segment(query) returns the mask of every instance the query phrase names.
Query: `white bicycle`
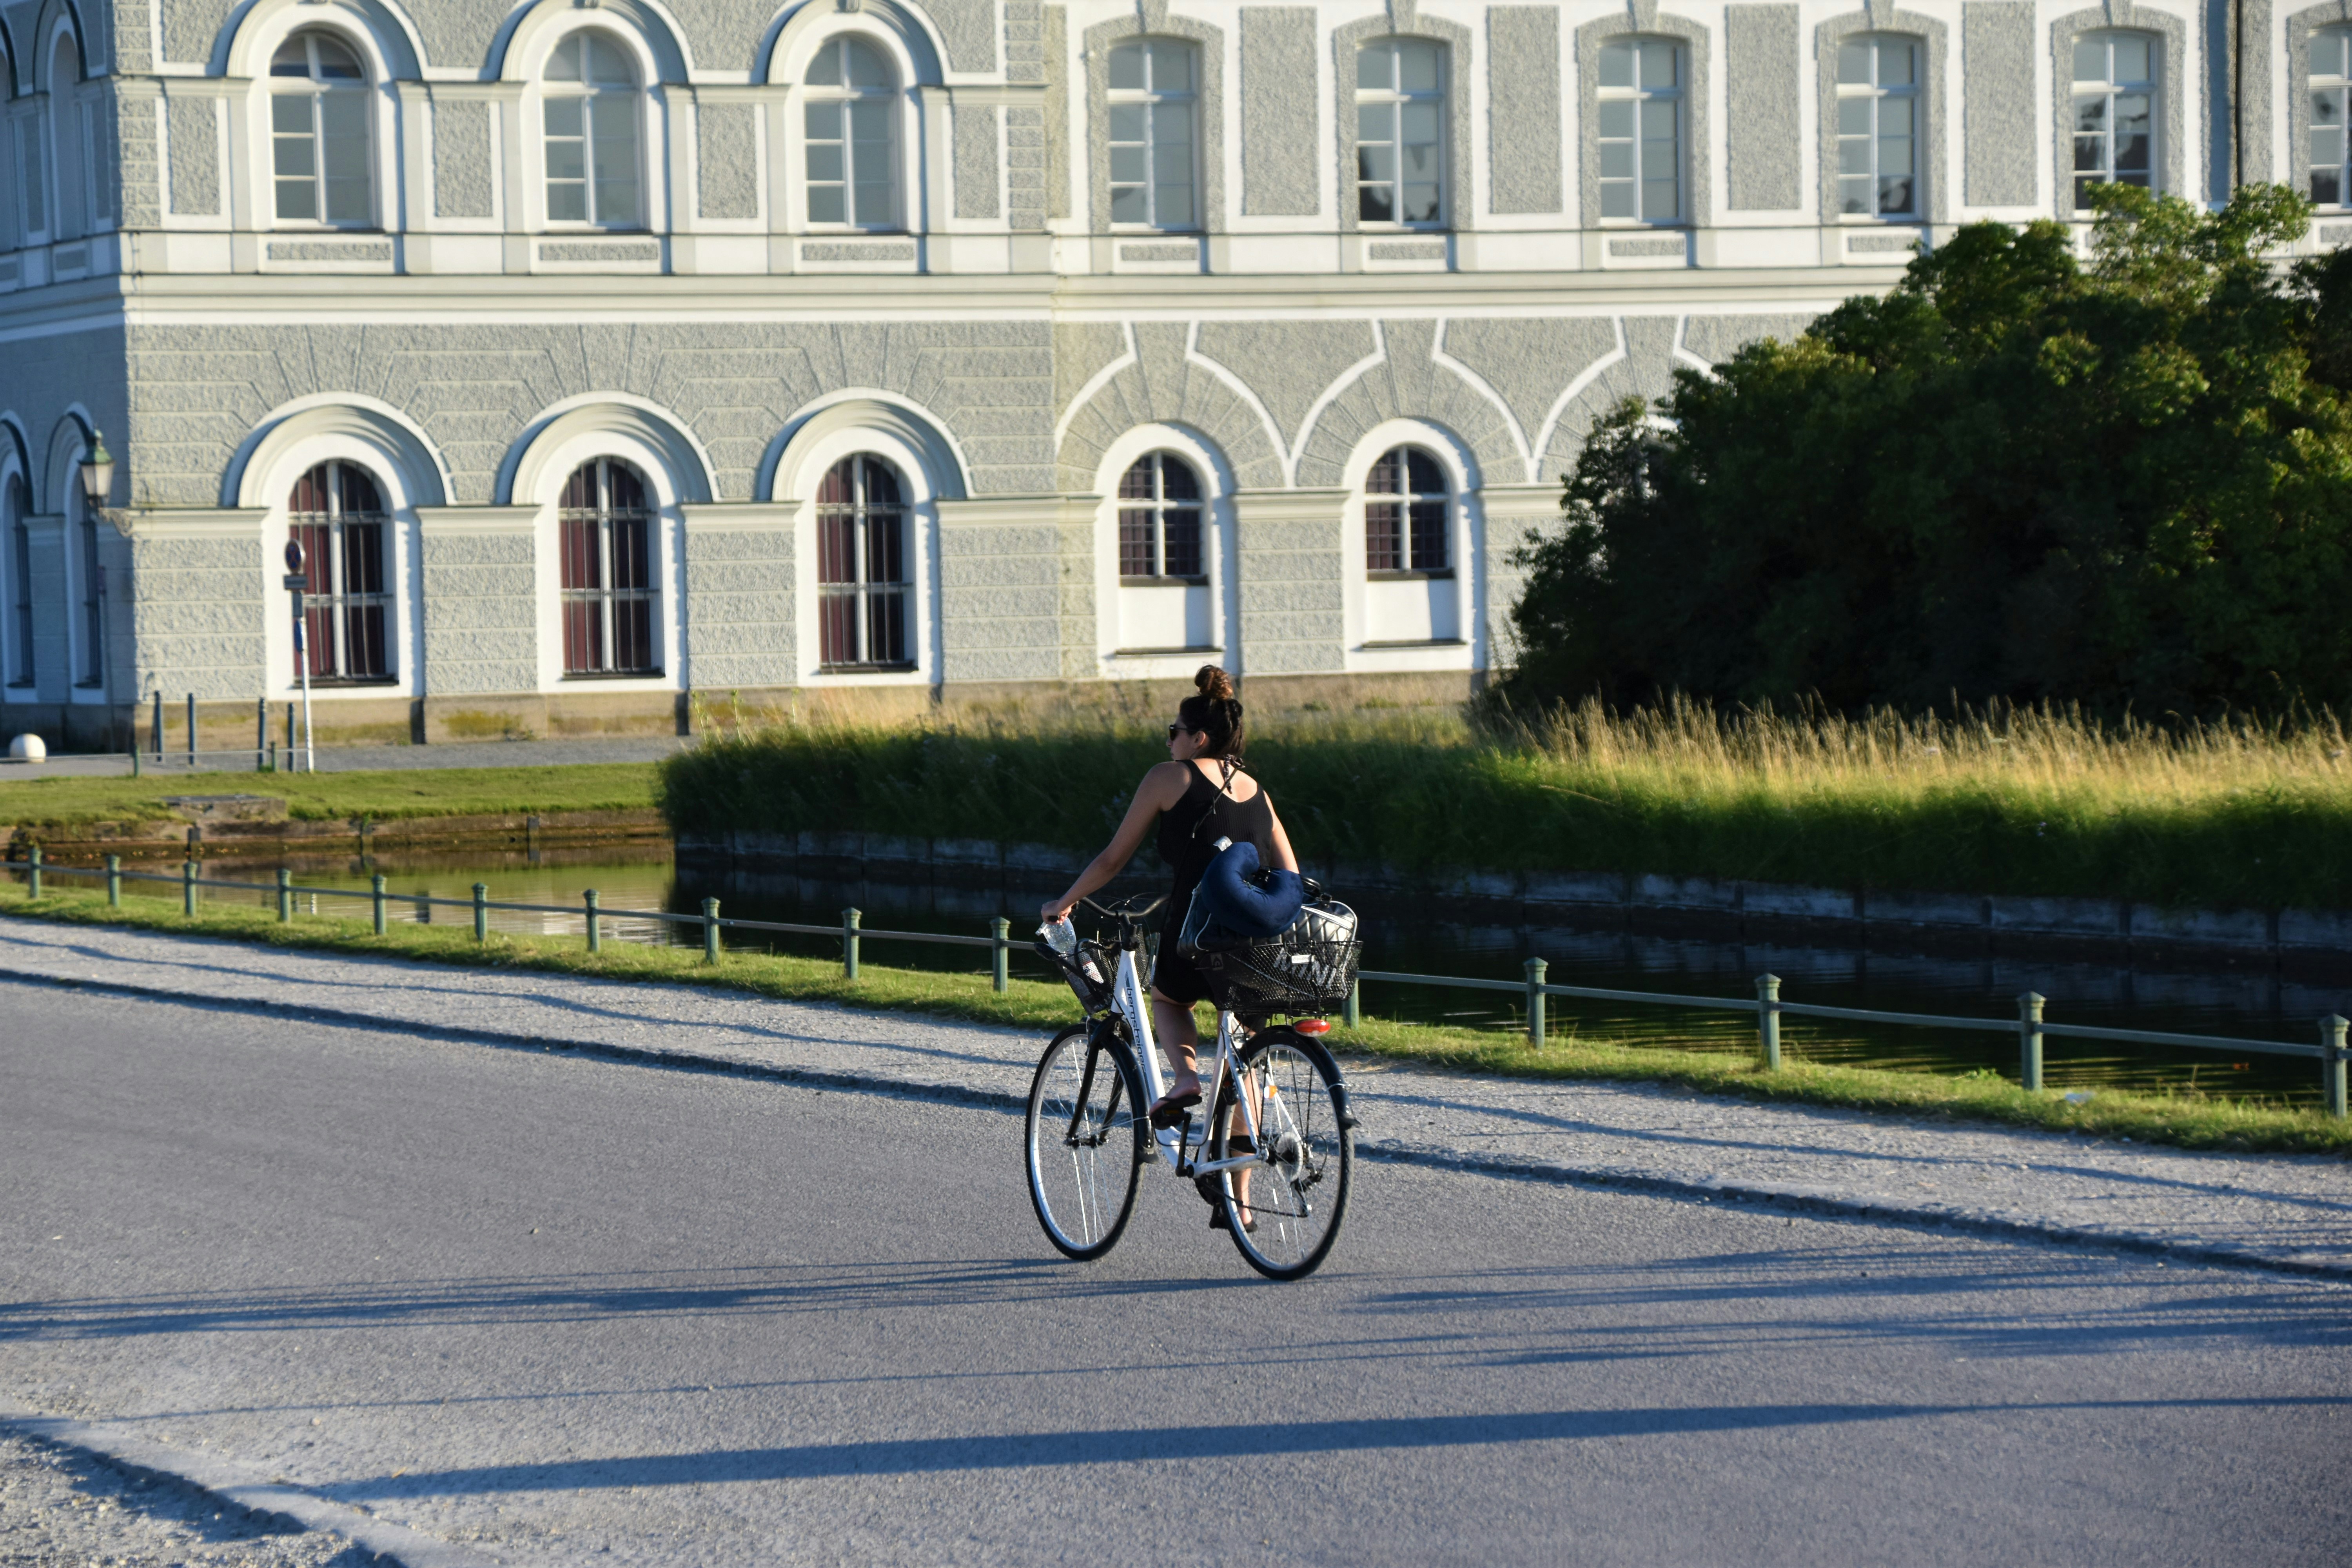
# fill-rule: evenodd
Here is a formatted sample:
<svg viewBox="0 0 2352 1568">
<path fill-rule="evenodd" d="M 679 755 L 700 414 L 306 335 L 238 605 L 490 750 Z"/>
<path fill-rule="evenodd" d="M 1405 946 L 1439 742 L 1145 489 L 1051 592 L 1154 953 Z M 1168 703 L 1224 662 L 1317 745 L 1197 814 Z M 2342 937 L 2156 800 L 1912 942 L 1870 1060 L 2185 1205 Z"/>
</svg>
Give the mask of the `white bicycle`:
<svg viewBox="0 0 2352 1568">
<path fill-rule="evenodd" d="M 1224 1225 L 1248 1265 L 1268 1278 L 1297 1280 L 1312 1273 L 1328 1256 L 1344 1219 L 1351 1175 L 1353 1126 L 1346 1082 L 1318 1037 L 1329 1027 L 1319 1016 L 1271 1025 L 1267 1014 L 1219 1011 L 1215 1060 L 1204 1079 L 1205 1122 L 1187 1112 L 1176 1126 L 1154 1130 L 1147 1113 L 1166 1089 L 1139 969 L 1145 920 L 1165 900 L 1129 900 L 1113 906 L 1080 901 L 1113 922 L 1110 941 L 1085 941 L 1068 956 L 1041 940 L 1036 950 L 1066 975 L 1087 1012 L 1086 1020 L 1055 1035 L 1038 1063 L 1027 1103 L 1026 1157 L 1033 1205 L 1050 1243 L 1073 1260 L 1100 1258 L 1117 1244 L 1131 1216 L 1142 1169 L 1153 1154 L 1223 1207 Z"/>
</svg>

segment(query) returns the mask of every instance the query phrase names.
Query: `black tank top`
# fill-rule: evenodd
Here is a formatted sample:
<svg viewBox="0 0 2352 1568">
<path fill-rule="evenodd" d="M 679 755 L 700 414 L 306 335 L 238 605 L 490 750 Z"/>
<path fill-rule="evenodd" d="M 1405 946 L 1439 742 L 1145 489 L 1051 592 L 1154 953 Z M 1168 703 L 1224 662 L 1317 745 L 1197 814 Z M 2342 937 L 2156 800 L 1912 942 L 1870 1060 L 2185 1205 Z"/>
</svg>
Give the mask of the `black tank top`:
<svg viewBox="0 0 2352 1568">
<path fill-rule="evenodd" d="M 1229 795 L 1220 795 L 1222 772 L 1214 781 L 1188 763 L 1189 783 L 1185 796 L 1160 816 L 1157 844 L 1161 859 L 1171 868 L 1174 880 L 1167 908 L 1171 925 L 1181 923 L 1191 895 L 1216 851 L 1214 847 L 1220 837 L 1255 845 L 1262 865 L 1273 865 L 1272 811 L 1263 786 L 1246 801 L 1236 801 Z"/>
</svg>

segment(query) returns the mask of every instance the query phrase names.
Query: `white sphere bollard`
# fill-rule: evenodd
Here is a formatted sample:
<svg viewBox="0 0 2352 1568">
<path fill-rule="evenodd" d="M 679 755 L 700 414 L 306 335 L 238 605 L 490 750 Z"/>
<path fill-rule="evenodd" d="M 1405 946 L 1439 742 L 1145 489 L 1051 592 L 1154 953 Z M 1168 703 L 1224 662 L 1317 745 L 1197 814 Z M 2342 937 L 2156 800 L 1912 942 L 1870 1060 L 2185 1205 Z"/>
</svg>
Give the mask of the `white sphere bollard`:
<svg viewBox="0 0 2352 1568">
<path fill-rule="evenodd" d="M 10 744 L 9 754 L 12 760 L 31 763 L 39 763 L 46 760 L 47 752 L 46 744 L 38 735 L 27 732 L 16 737 Z"/>
</svg>

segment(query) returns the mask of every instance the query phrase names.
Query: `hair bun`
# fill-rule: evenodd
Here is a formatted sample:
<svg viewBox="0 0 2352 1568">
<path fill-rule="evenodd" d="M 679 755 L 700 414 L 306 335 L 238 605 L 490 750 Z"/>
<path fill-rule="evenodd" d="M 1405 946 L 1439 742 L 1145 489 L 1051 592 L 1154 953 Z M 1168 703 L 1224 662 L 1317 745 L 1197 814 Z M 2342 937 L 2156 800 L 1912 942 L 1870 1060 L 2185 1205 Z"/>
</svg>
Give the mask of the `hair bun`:
<svg viewBox="0 0 2352 1568">
<path fill-rule="evenodd" d="M 1235 698 L 1235 689 L 1231 676 L 1220 667 L 1210 665 L 1202 667 L 1196 675 L 1196 687 L 1200 694 L 1218 701 L 1230 701 Z"/>
</svg>

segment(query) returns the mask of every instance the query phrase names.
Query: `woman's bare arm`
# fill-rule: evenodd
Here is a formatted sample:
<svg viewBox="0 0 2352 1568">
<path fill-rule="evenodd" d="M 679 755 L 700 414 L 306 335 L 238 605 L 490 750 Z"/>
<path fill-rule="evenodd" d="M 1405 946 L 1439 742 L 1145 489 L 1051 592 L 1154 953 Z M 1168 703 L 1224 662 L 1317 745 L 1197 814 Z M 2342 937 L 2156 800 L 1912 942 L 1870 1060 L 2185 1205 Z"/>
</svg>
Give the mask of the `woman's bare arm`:
<svg viewBox="0 0 2352 1568">
<path fill-rule="evenodd" d="M 1281 821 L 1269 798 L 1267 807 L 1272 831 L 1272 844 L 1275 858 L 1275 868 L 1296 872 L 1301 869 Z"/>
<path fill-rule="evenodd" d="M 1180 802 L 1189 785 L 1190 763 L 1170 763 L 1155 765 L 1139 784 L 1124 817 L 1108 846 L 1091 861 L 1060 898 L 1040 906 L 1044 922 L 1050 924 L 1065 918 L 1077 900 L 1109 882 L 1123 869 L 1139 847 L 1158 816 Z"/>
</svg>

